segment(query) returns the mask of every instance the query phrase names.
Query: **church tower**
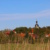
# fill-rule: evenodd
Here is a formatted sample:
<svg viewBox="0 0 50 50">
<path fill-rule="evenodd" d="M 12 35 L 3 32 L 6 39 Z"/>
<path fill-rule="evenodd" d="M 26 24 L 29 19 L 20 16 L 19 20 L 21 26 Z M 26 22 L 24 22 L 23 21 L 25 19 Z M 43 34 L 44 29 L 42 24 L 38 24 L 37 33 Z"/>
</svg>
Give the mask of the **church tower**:
<svg viewBox="0 0 50 50">
<path fill-rule="evenodd" d="M 35 28 L 39 28 L 38 21 L 36 21 Z"/>
</svg>

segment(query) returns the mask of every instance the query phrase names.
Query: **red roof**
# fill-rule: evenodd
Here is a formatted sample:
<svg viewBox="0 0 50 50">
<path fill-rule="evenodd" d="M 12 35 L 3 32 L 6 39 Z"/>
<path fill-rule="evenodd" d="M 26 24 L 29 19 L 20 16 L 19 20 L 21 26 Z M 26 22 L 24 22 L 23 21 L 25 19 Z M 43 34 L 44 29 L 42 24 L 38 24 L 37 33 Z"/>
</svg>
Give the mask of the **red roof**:
<svg viewBox="0 0 50 50">
<path fill-rule="evenodd" d="M 7 31 L 6 34 L 9 35 L 10 33 L 10 31 Z"/>
</svg>

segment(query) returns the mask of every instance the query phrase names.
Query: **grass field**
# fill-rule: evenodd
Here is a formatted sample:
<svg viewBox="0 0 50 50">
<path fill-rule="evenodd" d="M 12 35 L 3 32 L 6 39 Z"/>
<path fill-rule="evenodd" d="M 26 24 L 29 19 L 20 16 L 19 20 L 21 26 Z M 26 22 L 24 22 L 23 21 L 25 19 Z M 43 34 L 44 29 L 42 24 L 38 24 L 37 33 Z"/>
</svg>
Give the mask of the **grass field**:
<svg viewBox="0 0 50 50">
<path fill-rule="evenodd" d="M 0 44 L 0 50 L 50 50 L 50 43 L 43 44 L 39 44 L 39 43 L 34 44 L 22 43 L 23 44 L 15 43 L 9 43 L 5 44 Z"/>
</svg>

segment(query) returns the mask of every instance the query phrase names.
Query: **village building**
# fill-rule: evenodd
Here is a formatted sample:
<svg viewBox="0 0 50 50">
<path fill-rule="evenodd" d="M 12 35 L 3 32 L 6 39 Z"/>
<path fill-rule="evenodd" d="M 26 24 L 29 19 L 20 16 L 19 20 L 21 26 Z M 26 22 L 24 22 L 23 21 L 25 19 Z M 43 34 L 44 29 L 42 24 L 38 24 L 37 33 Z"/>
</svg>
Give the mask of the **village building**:
<svg viewBox="0 0 50 50">
<path fill-rule="evenodd" d="M 35 28 L 38 28 L 39 29 L 38 21 L 36 21 Z"/>
</svg>

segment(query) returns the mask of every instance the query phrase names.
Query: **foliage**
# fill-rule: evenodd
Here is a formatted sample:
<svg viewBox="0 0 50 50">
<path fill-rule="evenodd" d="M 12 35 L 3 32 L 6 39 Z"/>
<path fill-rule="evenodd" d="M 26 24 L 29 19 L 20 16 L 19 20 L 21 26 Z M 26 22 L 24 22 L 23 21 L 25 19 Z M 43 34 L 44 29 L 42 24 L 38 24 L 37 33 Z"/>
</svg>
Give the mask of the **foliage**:
<svg viewBox="0 0 50 50">
<path fill-rule="evenodd" d="M 35 42 L 34 41 L 31 37 L 30 35 L 29 37 L 29 31 L 31 33 L 35 33 L 33 34 L 37 35 L 37 38 L 34 39 L 37 41 L 41 40 L 41 42 L 43 38 L 45 43 L 46 40 L 48 43 L 48 38 L 45 37 L 45 34 L 50 34 L 50 27 L 48 26 L 49 27 L 38 28 L 40 29 L 34 28 L 21 27 L 13 29 L 16 31 L 16 35 L 13 31 L 13 30 L 10 30 L 10 33 L 8 35 L 4 33 L 8 31 L 7 30 L 1 31 L 0 32 L 0 43 L 3 42 L 1 43 L 6 43 L 10 40 L 12 42 L 16 41 L 15 40 L 15 38 L 18 43 L 18 39 L 22 41 L 24 38 L 25 38 L 26 39 L 30 42 L 33 42 L 31 41 Z M 20 37 L 23 36 L 24 35 L 25 33 L 25 35 L 23 39 L 22 37 Z M 21 34 L 22 32 L 23 33 L 22 36 Z M 20 34 L 21 36 L 17 35 Z M 31 30 L 33 29 L 33 31 Z M 32 41 L 30 40 L 32 39 Z"/>
</svg>

